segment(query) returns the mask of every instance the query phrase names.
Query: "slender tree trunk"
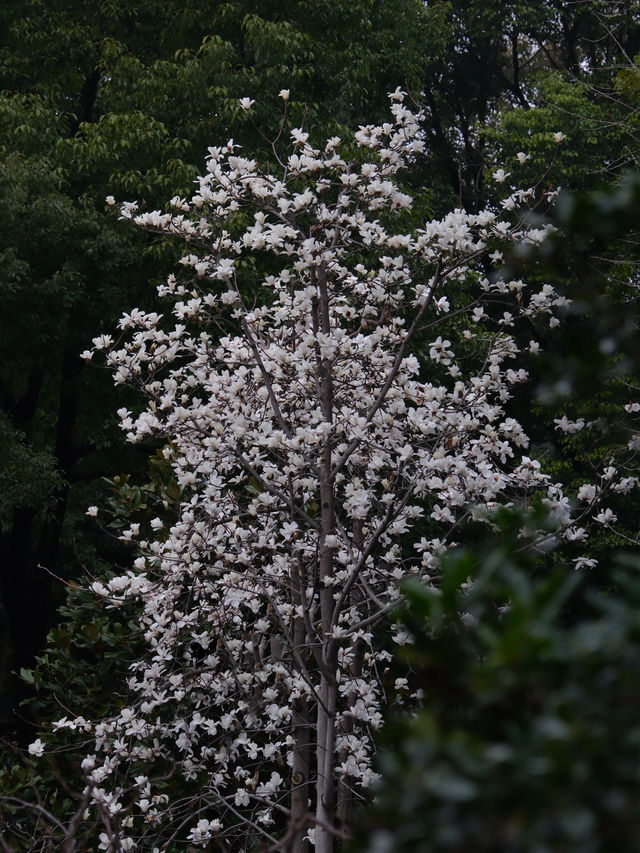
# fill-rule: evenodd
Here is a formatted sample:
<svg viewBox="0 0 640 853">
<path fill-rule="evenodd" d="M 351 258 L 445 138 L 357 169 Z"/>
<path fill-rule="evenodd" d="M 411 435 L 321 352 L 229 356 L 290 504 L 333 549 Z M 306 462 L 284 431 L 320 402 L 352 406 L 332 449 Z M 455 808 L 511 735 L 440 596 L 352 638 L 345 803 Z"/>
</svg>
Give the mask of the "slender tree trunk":
<svg viewBox="0 0 640 853">
<path fill-rule="evenodd" d="M 310 720 L 308 700 L 303 697 L 293 704 L 293 733 L 294 743 L 291 791 L 290 832 L 291 842 L 287 849 L 289 853 L 308 853 L 309 845 L 304 839 L 307 830 L 309 811 L 310 737 Z M 291 584 L 293 599 L 296 606 L 304 607 L 303 596 L 303 568 L 300 560 L 292 569 Z M 306 637 L 306 629 L 303 616 L 299 615 L 295 619 L 293 629 L 293 641 L 294 647 L 302 656 Z"/>
<path fill-rule="evenodd" d="M 333 853 L 334 837 L 330 829 L 334 824 L 335 800 L 335 717 L 337 701 L 337 686 L 336 682 L 337 650 L 331 636 L 334 608 L 333 587 L 327 581 L 333 577 L 334 570 L 333 551 L 325 539 L 335 532 L 335 515 L 334 488 L 332 480 L 332 440 L 328 435 L 319 460 L 319 480 L 321 536 L 319 545 L 318 578 L 320 589 L 320 616 L 324 666 L 321 673 L 318 702 L 316 738 L 317 776 L 315 844 L 315 853 Z M 333 421 L 333 399 L 332 366 L 330 359 L 322 357 L 317 345 L 319 402 L 325 423 L 331 425 Z M 325 269 L 319 268 L 317 275 L 318 296 L 314 302 L 313 326 L 315 332 L 322 331 L 325 335 L 330 335 L 329 302 Z"/>
<path fill-rule="evenodd" d="M 335 719 L 337 700 L 337 688 L 335 677 L 328 677 L 323 673 L 320 687 L 317 720 L 317 789 L 315 843 L 315 853 L 333 853 L 335 836 L 331 831 L 335 821 Z"/>
<path fill-rule="evenodd" d="M 294 748 L 292 772 L 291 807 L 291 843 L 288 849 L 289 853 L 308 853 L 309 847 L 308 842 L 304 840 L 308 827 L 309 805 L 309 782 L 310 762 L 309 757 L 310 735 L 310 721 L 308 704 L 306 700 L 302 699 L 293 705 L 293 726 Z"/>
<path fill-rule="evenodd" d="M 337 787 L 336 816 L 337 822 L 341 829 L 349 831 L 352 825 L 355 806 L 355 799 L 352 789 L 342 776 Z M 359 678 L 362 673 L 364 650 L 363 642 L 359 638 L 352 646 L 353 658 L 350 668 L 350 674 L 352 678 Z M 353 522 L 353 541 L 361 553 L 364 543 L 363 522 L 358 519 Z M 349 716 L 343 720 L 341 727 L 341 734 L 348 735 L 353 732 L 353 717 Z M 350 594 L 350 600 L 363 601 L 362 589 L 356 584 Z M 355 691 L 350 691 L 346 699 L 346 704 L 348 708 L 352 707 L 356 698 Z M 340 756 L 340 761 L 344 760 L 346 751 L 343 750 Z"/>
<path fill-rule="evenodd" d="M 337 784 L 336 820 L 339 827 L 347 832 L 352 828 L 355 806 L 355 798 L 352 788 L 346 782 L 343 776 Z M 361 640 L 357 640 L 353 646 L 354 658 L 350 668 L 350 673 L 353 678 L 359 678 L 362 673 L 364 646 Z M 347 716 L 342 723 L 340 731 L 341 735 L 350 735 L 353 731 L 353 717 Z M 356 698 L 355 691 L 351 691 L 346 698 L 346 703 L 348 708 L 352 707 Z M 344 760 L 346 749 L 340 755 L 340 760 Z"/>
</svg>

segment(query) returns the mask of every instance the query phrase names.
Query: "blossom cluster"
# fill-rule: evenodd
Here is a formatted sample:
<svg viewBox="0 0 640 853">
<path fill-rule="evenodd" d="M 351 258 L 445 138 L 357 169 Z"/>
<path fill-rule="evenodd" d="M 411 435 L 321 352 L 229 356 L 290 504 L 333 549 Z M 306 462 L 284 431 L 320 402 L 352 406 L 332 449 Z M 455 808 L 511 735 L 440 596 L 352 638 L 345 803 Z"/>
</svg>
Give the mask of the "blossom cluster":
<svg viewBox="0 0 640 853">
<path fill-rule="evenodd" d="M 567 538 L 575 531 L 570 502 L 527 453 L 529 438 L 506 408 L 515 387 L 528 379 L 524 361 L 539 351 L 534 328 L 553 325 L 566 302 L 549 283 L 538 289 L 487 272 L 489 254 L 499 263 L 505 243 L 542 241 L 547 231 L 530 227 L 521 214 L 536 191 L 514 192 L 500 209 L 471 214 L 459 209 L 406 234 L 396 224 L 413 202 L 397 178 L 425 149 L 418 114 L 399 90 L 391 94 L 391 119 L 382 126 L 361 127 L 347 145 L 335 136 L 316 149 L 303 129 L 291 130 L 290 150 L 272 170 L 243 155 L 232 141 L 210 149 L 205 171 L 190 199 L 174 197 L 168 211 L 139 212 L 136 202 L 122 205 L 120 215 L 145 229 L 179 237 L 188 245 L 182 277 L 172 275 L 157 290 L 168 306 L 164 314 L 134 308 L 120 319 L 118 339 L 101 334 L 84 357 L 103 350 L 116 382 L 137 386 L 148 401 L 142 412 L 118 412 L 129 442 L 161 437 L 182 493 L 180 520 L 165 531 L 156 519 L 133 569 L 93 588 L 112 608 L 135 598 L 148 650 L 131 668 L 128 703 L 116 717 L 94 722 L 95 750 L 84 762 L 92 801 L 109 813 L 113 830 L 100 849 L 129 849 L 153 826 L 184 827 L 183 838 L 203 847 L 212 837 L 257 838 L 275 845 L 282 814 L 293 814 L 296 792 L 301 790 L 317 850 L 328 822 L 372 781 L 373 732 L 380 726 L 388 688 L 383 674 L 391 653 L 376 631 L 399 597 L 398 584 L 408 573 L 433 581 L 440 552 L 452 546 L 466 520 L 541 492 Z M 187 822 L 177 804 L 165 801 L 139 773 L 150 766 L 175 767 L 199 792 Z M 256 292 L 248 258 L 265 271 Z M 349 159 L 343 152 L 355 141 L 359 154 Z M 123 538 L 141 539 L 133 527 Z"/>
</svg>

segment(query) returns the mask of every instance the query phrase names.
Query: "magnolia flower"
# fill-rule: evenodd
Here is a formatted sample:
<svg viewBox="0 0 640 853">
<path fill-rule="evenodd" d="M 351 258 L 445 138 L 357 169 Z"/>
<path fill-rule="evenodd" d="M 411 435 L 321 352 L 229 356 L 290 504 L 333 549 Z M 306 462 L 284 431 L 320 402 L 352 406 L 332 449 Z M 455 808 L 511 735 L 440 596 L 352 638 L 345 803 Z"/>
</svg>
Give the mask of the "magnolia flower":
<svg viewBox="0 0 640 853">
<path fill-rule="evenodd" d="M 247 806 L 249 803 L 249 795 L 246 789 L 240 788 L 242 789 L 237 790 L 235 796 L 235 806 Z"/>
<path fill-rule="evenodd" d="M 208 841 L 212 834 L 219 832 L 221 825 L 219 818 L 210 821 L 206 819 L 201 819 L 197 822 L 196 826 L 191 829 L 188 838 L 189 840 L 196 843 Z"/>
<path fill-rule="evenodd" d="M 571 421 L 565 416 L 559 419 L 554 419 L 555 428 L 569 434 L 573 434 L 585 428 L 585 424 L 584 418 L 580 418 L 576 421 Z"/>
<path fill-rule="evenodd" d="M 597 491 L 597 487 L 592 484 L 585 484 L 580 487 L 577 493 L 578 500 L 585 501 L 592 501 L 596 497 Z"/>
<path fill-rule="evenodd" d="M 93 505 L 87 508 L 85 515 L 92 517 L 97 517 L 99 511 L 97 506 Z"/>
<path fill-rule="evenodd" d="M 510 173 L 506 173 L 501 167 L 494 172 L 492 176 L 495 181 L 499 183 L 504 182 Z"/>
<path fill-rule="evenodd" d="M 560 143 L 566 138 L 565 134 L 559 131 L 554 133 L 553 138 L 556 143 Z"/>
<path fill-rule="evenodd" d="M 617 517 L 613 511 L 609 508 L 607 508 L 602 510 L 595 518 L 595 520 L 604 525 L 615 523 L 617 521 Z"/>
<path fill-rule="evenodd" d="M 279 93 L 279 97 L 283 99 L 285 102 L 289 100 L 290 94 L 290 90 L 288 89 L 281 89 Z"/>
<path fill-rule="evenodd" d="M 530 155 L 527 154 L 523 152 L 518 152 L 516 156 L 517 159 L 520 165 L 524 165 L 525 162 L 529 159 L 530 159 Z"/>
<path fill-rule="evenodd" d="M 105 201 L 108 206 L 114 206 L 116 202 L 114 197 L 113 195 L 110 195 L 106 196 Z"/>
<path fill-rule="evenodd" d="M 474 308 L 472 312 L 472 318 L 474 322 L 478 322 L 486 316 L 486 313 L 483 306 L 479 306 Z"/>
<path fill-rule="evenodd" d="M 581 527 L 575 528 L 576 527 L 571 527 L 566 530 L 564 535 L 567 541 L 576 542 L 585 542 L 587 539 L 587 534 L 585 529 Z"/>
<path fill-rule="evenodd" d="M 574 563 L 574 569 L 577 570 L 584 568 L 593 568 L 597 565 L 597 561 L 598 560 L 584 557 L 573 558 L 572 562 Z"/>
<path fill-rule="evenodd" d="M 44 754 L 44 750 L 45 744 L 38 738 L 32 743 L 28 747 L 28 752 L 32 755 L 36 757 L 40 757 Z"/>
<path fill-rule="evenodd" d="M 243 110 L 248 111 L 252 106 L 255 102 L 255 100 L 248 97 L 244 97 L 240 99 L 240 105 Z"/>
</svg>

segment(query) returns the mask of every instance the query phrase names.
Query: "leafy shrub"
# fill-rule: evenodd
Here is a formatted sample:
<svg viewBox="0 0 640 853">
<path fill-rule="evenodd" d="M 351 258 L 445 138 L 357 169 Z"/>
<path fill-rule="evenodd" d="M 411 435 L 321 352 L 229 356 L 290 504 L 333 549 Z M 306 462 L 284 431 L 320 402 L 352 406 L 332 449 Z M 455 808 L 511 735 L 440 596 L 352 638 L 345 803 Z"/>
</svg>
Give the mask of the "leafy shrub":
<svg viewBox="0 0 640 853">
<path fill-rule="evenodd" d="M 636 562 L 627 557 L 613 578 L 620 593 L 609 597 L 590 591 L 583 575 L 565 571 L 549 575 L 541 571 L 537 556 L 516 545 L 516 533 L 528 521 L 512 510 L 502 514 L 499 540 L 486 546 L 483 553 L 467 551 L 449 554 L 444 560 L 442 586 L 437 592 L 415 582 L 405 587 L 409 607 L 400 617 L 417 641 L 400 652 L 411 663 L 424 691 L 424 709 L 413 718 L 393 721 L 385 727 L 378 796 L 361 827 L 354 850 L 372 853 L 427 853 L 434 851 L 524 853 L 634 851 L 640 849 L 640 586 Z"/>
</svg>

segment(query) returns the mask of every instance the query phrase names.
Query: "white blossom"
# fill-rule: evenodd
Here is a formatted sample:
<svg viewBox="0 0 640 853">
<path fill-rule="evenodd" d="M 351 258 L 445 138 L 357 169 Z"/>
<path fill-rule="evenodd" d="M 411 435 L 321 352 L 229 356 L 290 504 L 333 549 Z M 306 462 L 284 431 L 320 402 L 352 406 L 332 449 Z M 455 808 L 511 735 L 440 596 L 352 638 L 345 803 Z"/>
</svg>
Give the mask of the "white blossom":
<svg viewBox="0 0 640 853">
<path fill-rule="evenodd" d="M 28 753 L 36 757 L 41 757 L 44 753 L 45 749 L 45 745 L 42 740 L 38 738 L 28 746 Z"/>
<path fill-rule="evenodd" d="M 554 419 L 555 428 L 569 434 L 573 434 L 584 429 L 585 425 L 585 421 L 584 418 L 580 418 L 576 421 L 571 421 L 565 416 L 559 419 Z"/>
<path fill-rule="evenodd" d="M 584 568 L 593 568 L 597 566 L 597 560 L 592 558 L 580 557 L 573 559 L 574 569 L 577 570 Z"/>
<path fill-rule="evenodd" d="M 604 508 L 595 516 L 595 520 L 604 525 L 609 525 L 613 523 L 617 520 L 616 514 L 609 508 Z"/>
</svg>

